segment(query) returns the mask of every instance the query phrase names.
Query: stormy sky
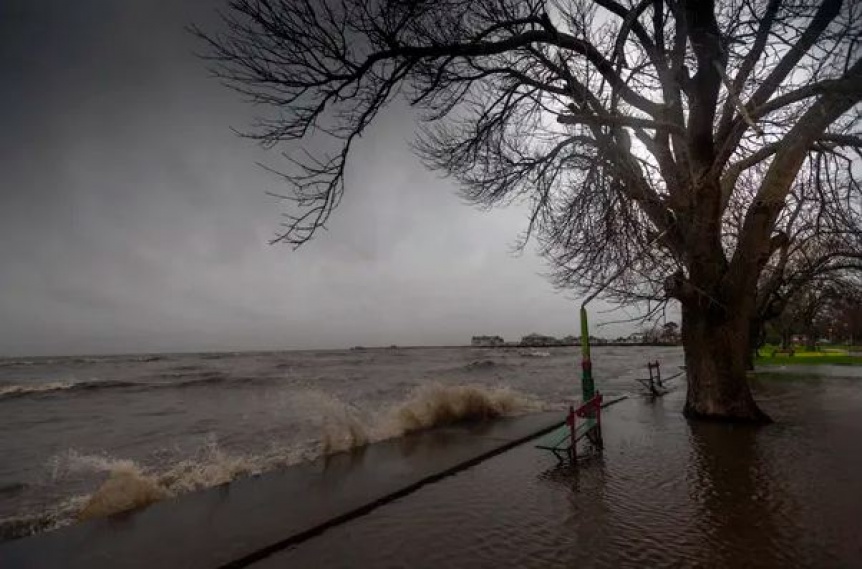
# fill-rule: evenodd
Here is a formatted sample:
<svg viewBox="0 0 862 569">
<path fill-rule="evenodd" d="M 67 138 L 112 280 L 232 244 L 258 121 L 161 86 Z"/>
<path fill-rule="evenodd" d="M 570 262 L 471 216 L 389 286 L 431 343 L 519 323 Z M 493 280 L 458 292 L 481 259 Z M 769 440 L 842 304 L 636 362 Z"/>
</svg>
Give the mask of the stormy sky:
<svg viewBox="0 0 862 569">
<path fill-rule="evenodd" d="M 211 77 L 194 53 L 204 48 L 183 28 L 192 22 L 212 31 L 217 24 L 218 0 L 4 0 L 0 5 L 0 184 L 0 355 L 349 347 L 353 345 L 463 344 L 474 334 L 500 334 L 511 340 L 531 332 L 565 335 L 576 332 L 577 304 L 570 295 L 555 292 L 541 274 L 547 269 L 531 249 L 517 256 L 512 249 L 525 225 L 525 211 L 516 207 L 482 212 L 461 203 L 452 184 L 425 170 L 407 148 L 416 126 L 407 108 L 397 105 L 384 114 L 360 141 L 349 165 L 346 197 L 323 233 L 299 251 L 266 244 L 279 225 L 279 203 L 264 192 L 282 190 L 280 182 L 255 164 L 259 161 L 276 168 L 283 164 L 278 151 L 266 151 L 230 131 L 247 127 L 256 111 Z M 615 325 L 595 330 L 609 336 L 632 331 L 632 325 Z M 625 313 L 594 314 L 596 321 L 624 318 Z"/>
</svg>

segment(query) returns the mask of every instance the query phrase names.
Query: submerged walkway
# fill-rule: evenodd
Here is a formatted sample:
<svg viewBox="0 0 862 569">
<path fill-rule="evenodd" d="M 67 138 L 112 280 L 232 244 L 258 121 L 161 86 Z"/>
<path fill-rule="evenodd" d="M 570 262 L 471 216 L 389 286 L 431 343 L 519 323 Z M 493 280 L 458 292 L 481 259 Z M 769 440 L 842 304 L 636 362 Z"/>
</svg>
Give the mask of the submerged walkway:
<svg viewBox="0 0 862 569">
<path fill-rule="evenodd" d="M 373 444 L 347 453 L 342 453 L 155 504 L 141 511 L 99 520 L 93 520 L 0 545 L 0 568 L 128 568 L 177 567 L 206 569 L 242 567 L 410 493 L 425 485 L 467 468 L 562 425 L 562 411 L 532 414 L 481 424 L 440 428 Z"/>
</svg>

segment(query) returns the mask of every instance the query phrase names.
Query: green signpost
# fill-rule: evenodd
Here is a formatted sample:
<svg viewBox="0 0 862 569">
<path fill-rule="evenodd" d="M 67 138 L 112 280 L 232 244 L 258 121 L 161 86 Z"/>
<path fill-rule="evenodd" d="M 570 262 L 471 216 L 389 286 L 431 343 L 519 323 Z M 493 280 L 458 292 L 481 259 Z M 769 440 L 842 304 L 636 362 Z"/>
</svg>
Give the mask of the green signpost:
<svg viewBox="0 0 862 569">
<path fill-rule="evenodd" d="M 592 368 L 590 350 L 588 318 L 587 312 L 585 306 L 582 306 L 580 311 L 582 361 L 582 401 L 585 403 L 591 400 L 595 393 L 595 387 L 592 375 Z"/>
</svg>

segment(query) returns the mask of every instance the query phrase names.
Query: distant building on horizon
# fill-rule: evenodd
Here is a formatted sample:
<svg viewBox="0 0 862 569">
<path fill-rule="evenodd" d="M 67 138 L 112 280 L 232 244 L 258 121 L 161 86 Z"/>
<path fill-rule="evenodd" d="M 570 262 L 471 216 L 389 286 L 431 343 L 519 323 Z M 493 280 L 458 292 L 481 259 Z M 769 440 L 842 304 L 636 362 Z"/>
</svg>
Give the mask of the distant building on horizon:
<svg viewBox="0 0 862 569">
<path fill-rule="evenodd" d="M 471 343 L 471 347 L 526 347 L 530 348 L 564 346 L 576 346 L 580 344 L 580 336 L 569 335 L 562 338 L 535 333 L 531 333 L 521 338 L 520 341 L 507 342 L 500 336 L 472 336 Z M 592 344 L 603 344 L 607 343 L 607 339 L 590 336 L 590 340 Z"/>
<path fill-rule="evenodd" d="M 473 336 L 471 340 L 471 345 L 474 347 L 497 347 L 506 345 L 504 339 L 500 336 Z"/>
<path fill-rule="evenodd" d="M 521 346 L 528 347 L 544 347 L 560 345 L 560 341 L 554 337 L 533 333 L 521 338 Z"/>
</svg>

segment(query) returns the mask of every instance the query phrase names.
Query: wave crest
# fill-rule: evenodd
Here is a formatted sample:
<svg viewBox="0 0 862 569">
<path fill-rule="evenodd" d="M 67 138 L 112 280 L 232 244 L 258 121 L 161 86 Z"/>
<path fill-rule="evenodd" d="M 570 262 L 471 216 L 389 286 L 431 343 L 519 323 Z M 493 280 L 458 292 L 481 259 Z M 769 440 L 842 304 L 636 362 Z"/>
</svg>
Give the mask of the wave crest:
<svg viewBox="0 0 862 569">
<path fill-rule="evenodd" d="M 170 496 L 169 492 L 152 477 L 146 475 L 138 468 L 122 469 L 111 472 L 108 479 L 92 494 L 78 514 L 76 519 L 83 520 L 103 517 L 117 513 L 137 509 L 151 504 Z"/>
<path fill-rule="evenodd" d="M 268 377 L 252 378 L 231 377 L 220 371 L 203 371 L 191 373 L 174 373 L 160 374 L 161 378 L 171 378 L 176 381 L 137 382 L 133 381 L 111 380 L 70 381 L 56 381 L 32 384 L 16 384 L 0 386 L 0 400 L 32 396 L 47 395 L 64 392 L 75 392 L 122 388 L 134 388 L 140 390 L 163 389 L 180 389 L 221 385 L 241 386 L 256 385 L 276 380 Z"/>
<path fill-rule="evenodd" d="M 509 388 L 490 388 L 479 386 L 446 386 L 437 384 L 419 387 L 407 401 L 396 408 L 394 412 L 400 430 L 399 435 L 419 430 L 465 422 L 486 421 L 536 410 L 541 408 L 537 401 L 523 394 Z"/>
<path fill-rule="evenodd" d="M 163 469 L 148 469 L 132 460 L 100 455 L 86 455 L 70 450 L 53 460 L 53 479 L 77 474 L 108 474 L 91 496 L 78 496 L 42 515 L 0 520 L 0 538 L 18 537 L 66 524 L 75 519 L 81 520 L 102 517 L 140 508 L 170 497 L 226 483 L 241 477 L 260 473 L 318 457 L 353 449 L 420 430 L 466 422 L 484 421 L 543 409 L 541 403 L 534 398 L 506 387 L 492 388 L 475 385 L 462 386 L 432 384 L 417 388 L 403 401 L 376 413 L 369 413 L 321 392 L 307 392 L 305 404 L 315 408 L 320 419 L 320 440 L 307 445 L 295 444 L 290 448 L 273 447 L 266 453 L 249 456 L 231 453 L 220 447 L 215 438 L 211 438 L 190 457 Z"/>
<path fill-rule="evenodd" d="M 67 525 L 75 520 L 77 515 L 87 500 L 87 496 L 74 496 L 55 505 L 49 509 L 36 514 L 27 514 L 0 519 L 0 542 L 15 539 L 58 528 Z"/>
<path fill-rule="evenodd" d="M 318 406 L 324 415 L 322 438 L 322 454 L 328 454 L 354 449 L 370 443 L 403 436 L 409 433 L 432 428 L 468 422 L 479 422 L 541 410 L 542 404 L 536 399 L 507 387 L 493 388 L 477 385 L 455 385 L 431 384 L 415 388 L 404 402 L 399 403 L 375 416 L 367 416 L 354 407 L 324 396 Z"/>
<path fill-rule="evenodd" d="M 133 382 L 113 380 L 95 380 L 82 382 L 68 381 L 57 381 L 38 384 L 28 384 L 24 385 L 16 384 L 12 385 L 0 386 L 0 400 L 9 399 L 34 395 L 43 395 L 57 392 L 72 391 L 82 391 L 104 389 L 118 388 L 139 386 L 140 384 Z"/>
</svg>

